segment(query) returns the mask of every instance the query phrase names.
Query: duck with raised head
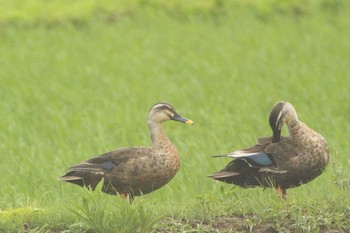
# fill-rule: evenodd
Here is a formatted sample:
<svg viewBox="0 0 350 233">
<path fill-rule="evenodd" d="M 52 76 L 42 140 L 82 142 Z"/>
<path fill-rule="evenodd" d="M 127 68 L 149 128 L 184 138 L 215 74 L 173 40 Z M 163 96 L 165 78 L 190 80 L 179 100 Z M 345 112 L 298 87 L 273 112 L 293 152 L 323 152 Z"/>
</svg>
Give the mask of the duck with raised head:
<svg viewBox="0 0 350 233">
<path fill-rule="evenodd" d="M 194 124 L 191 120 L 181 117 L 170 104 L 161 102 L 153 105 L 148 113 L 148 124 L 152 145 L 151 147 L 129 147 L 120 149 L 106 153 L 83 162 L 69 168 L 66 174 L 58 179 L 65 181 L 81 186 L 89 187 L 94 190 L 98 183 L 103 179 L 102 191 L 109 194 L 114 195 L 120 194 L 124 200 L 128 195 L 131 201 L 135 195 L 136 196 L 149 193 L 158 189 L 167 184 L 175 175 L 179 169 L 180 165 L 179 155 L 177 149 L 169 139 L 163 130 L 162 123 L 166 121 L 171 120 L 189 124 Z"/>
<path fill-rule="evenodd" d="M 323 172 L 329 161 L 330 153 L 327 143 L 323 136 L 313 130 L 299 120 L 296 112 L 293 106 L 289 102 L 279 101 L 272 109 L 269 116 L 269 123 L 273 132 L 272 137 L 257 138 L 257 144 L 249 148 L 235 151 L 225 155 L 215 156 L 218 157 L 228 157 L 235 158 L 225 168 L 220 171 L 209 176 L 214 179 L 220 181 L 237 185 L 245 188 L 258 186 L 265 187 L 274 187 L 280 196 L 285 198 L 287 189 L 299 186 L 307 183 L 319 176 Z M 281 130 L 284 124 L 287 124 L 289 135 L 285 137 L 281 137 Z"/>
</svg>

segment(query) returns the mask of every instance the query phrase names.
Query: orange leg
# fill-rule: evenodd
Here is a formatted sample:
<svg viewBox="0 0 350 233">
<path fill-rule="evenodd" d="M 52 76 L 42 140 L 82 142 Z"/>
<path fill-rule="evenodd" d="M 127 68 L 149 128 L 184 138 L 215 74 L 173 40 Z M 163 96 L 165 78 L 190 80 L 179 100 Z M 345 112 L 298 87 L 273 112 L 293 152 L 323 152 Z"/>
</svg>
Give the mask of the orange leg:
<svg viewBox="0 0 350 233">
<path fill-rule="evenodd" d="M 127 194 L 123 193 L 120 194 L 123 200 L 126 200 L 127 198 Z"/>
<path fill-rule="evenodd" d="M 133 196 L 129 194 L 129 195 L 125 193 L 120 193 L 121 196 L 123 200 L 129 202 L 131 204 L 133 201 Z"/>
<path fill-rule="evenodd" d="M 287 192 L 286 189 L 280 188 L 282 187 L 278 186 L 276 187 L 276 191 L 278 195 L 278 196 L 284 200 L 286 199 Z"/>
</svg>

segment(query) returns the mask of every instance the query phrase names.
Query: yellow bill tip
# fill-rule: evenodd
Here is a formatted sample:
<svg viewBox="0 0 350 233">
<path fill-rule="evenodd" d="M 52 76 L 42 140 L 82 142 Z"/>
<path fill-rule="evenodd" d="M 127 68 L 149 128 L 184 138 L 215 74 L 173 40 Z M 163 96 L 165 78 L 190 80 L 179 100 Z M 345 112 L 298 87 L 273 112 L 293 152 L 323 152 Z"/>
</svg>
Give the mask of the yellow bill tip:
<svg viewBox="0 0 350 233">
<path fill-rule="evenodd" d="M 193 124 L 195 123 L 191 120 L 188 120 L 184 123 L 189 124 Z"/>
</svg>

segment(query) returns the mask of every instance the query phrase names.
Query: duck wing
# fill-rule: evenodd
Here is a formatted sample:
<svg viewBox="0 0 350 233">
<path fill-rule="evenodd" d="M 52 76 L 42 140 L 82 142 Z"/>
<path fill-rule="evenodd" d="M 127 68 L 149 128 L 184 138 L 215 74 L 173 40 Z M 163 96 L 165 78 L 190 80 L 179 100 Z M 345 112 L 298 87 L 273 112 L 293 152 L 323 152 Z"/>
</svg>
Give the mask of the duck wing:
<svg viewBox="0 0 350 233">
<path fill-rule="evenodd" d="M 234 183 L 241 186 L 245 186 L 245 179 L 240 177 L 250 176 L 254 176 L 250 174 L 252 171 L 257 172 L 262 168 L 269 169 L 274 167 L 275 163 L 273 159 L 269 154 L 264 152 L 264 149 L 269 146 L 272 142 L 272 137 L 266 137 L 257 139 L 257 144 L 251 147 L 235 151 L 228 154 L 220 155 L 213 157 L 230 157 L 235 159 L 228 164 L 224 169 L 213 174 L 209 175 L 209 177 L 217 180 L 229 183 Z M 253 177 L 248 179 L 254 179 Z"/>
<path fill-rule="evenodd" d="M 281 145 L 288 145 L 290 143 L 286 143 L 290 139 L 287 137 L 281 137 L 279 142 L 272 143 L 273 137 L 262 137 L 257 139 L 257 144 L 251 147 L 235 151 L 228 154 L 224 155 L 225 157 L 238 158 L 244 159 L 251 167 L 264 167 L 275 166 L 277 165 L 275 159 L 276 156 L 279 157 L 278 154 L 285 149 L 284 146 L 281 147 Z"/>
<path fill-rule="evenodd" d="M 273 158 L 276 163 L 277 167 L 281 168 L 279 169 L 284 169 L 284 167 L 288 167 L 289 165 L 287 164 L 292 163 L 294 163 L 295 160 L 300 162 L 299 159 L 300 155 L 301 155 L 299 147 L 296 145 L 294 141 L 289 138 L 286 138 L 277 143 L 273 143 L 265 148 L 264 152 L 268 154 Z"/>
<path fill-rule="evenodd" d="M 114 151 L 109 152 L 99 156 L 95 157 L 83 162 L 73 166 L 67 169 L 67 173 L 58 179 L 82 186 L 90 186 L 94 189 L 104 176 L 112 172 L 115 168 L 119 167 L 128 162 L 132 160 L 136 160 L 149 155 L 152 153 L 152 149 L 148 147 L 133 147 L 129 148 L 125 148 Z"/>
<path fill-rule="evenodd" d="M 264 167 L 275 166 L 274 158 L 263 150 L 266 148 L 266 145 L 260 145 L 258 144 L 252 147 L 232 152 L 228 154 L 227 153 L 227 157 L 233 157 L 231 158 L 241 159 L 247 162 L 250 167 Z"/>
<path fill-rule="evenodd" d="M 257 139 L 257 144 L 251 147 L 235 151 L 227 154 L 214 156 L 215 157 L 224 157 L 239 158 L 244 160 L 252 167 L 263 167 L 270 166 L 274 165 L 274 161 L 272 157 L 267 153 L 263 150 L 267 147 L 272 143 L 272 137 L 263 137 Z"/>
<path fill-rule="evenodd" d="M 281 151 L 275 150 L 279 148 L 279 144 L 288 140 L 288 137 L 281 137 L 280 142 L 272 143 L 273 137 L 262 137 L 257 139 L 257 144 L 251 147 L 235 151 L 227 154 L 215 156 L 213 157 L 225 157 L 236 158 L 232 161 L 222 170 L 209 176 L 215 179 L 224 180 L 230 180 L 229 177 L 239 176 L 243 173 L 249 174 L 249 172 L 256 173 L 283 173 L 288 172 L 279 168 L 278 165 L 281 159 L 279 155 L 275 153 L 279 153 Z"/>
</svg>

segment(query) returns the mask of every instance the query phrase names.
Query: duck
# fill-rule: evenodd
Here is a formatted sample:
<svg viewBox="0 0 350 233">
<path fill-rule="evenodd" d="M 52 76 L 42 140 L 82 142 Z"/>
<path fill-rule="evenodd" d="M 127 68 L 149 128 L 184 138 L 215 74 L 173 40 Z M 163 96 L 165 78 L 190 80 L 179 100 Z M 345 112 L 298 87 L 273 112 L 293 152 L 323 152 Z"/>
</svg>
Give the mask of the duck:
<svg viewBox="0 0 350 233">
<path fill-rule="evenodd" d="M 285 200 L 287 193 L 287 189 L 297 187 L 313 180 L 320 175 L 325 169 L 329 161 L 330 153 L 328 145 L 324 137 L 299 120 L 295 108 L 289 103 L 284 101 L 280 101 L 275 104 L 270 112 L 269 119 L 269 124 L 272 130 L 272 136 L 258 138 L 255 145 L 248 148 L 237 150 L 227 154 L 215 156 L 213 157 L 228 157 L 233 159 L 225 168 L 208 176 L 212 179 L 246 188 L 256 187 L 275 188 L 278 195 Z M 285 124 L 288 128 L 288 136 L 281 136 L 281 130 Z"/>
<path fill-rule="evenodd" d="M 125 200 L 133 200 L 134 197 L 150 193 L 166 185 L 176 174 L 180 167 L 180 158 L 177 149 L 164 132 L 162 125 L 163 122 L 171 120 L 187 124 L 194 124 L 192 120 L 180 116 L 175 110 L 173 106 L 168 103 L 162 102 L 158 102 L 151 107 L 148 113 L 148 126 L 151 139 L 152 145 L 148 147 L 144 146 L 121 148 L 92 158 L 68 168 L 66 173 L 58 179 L 64 181 L 94 190 L 98 184 L 103 180 L 102 191 L 111 195 L 119 195 Z"/>
</svg>

